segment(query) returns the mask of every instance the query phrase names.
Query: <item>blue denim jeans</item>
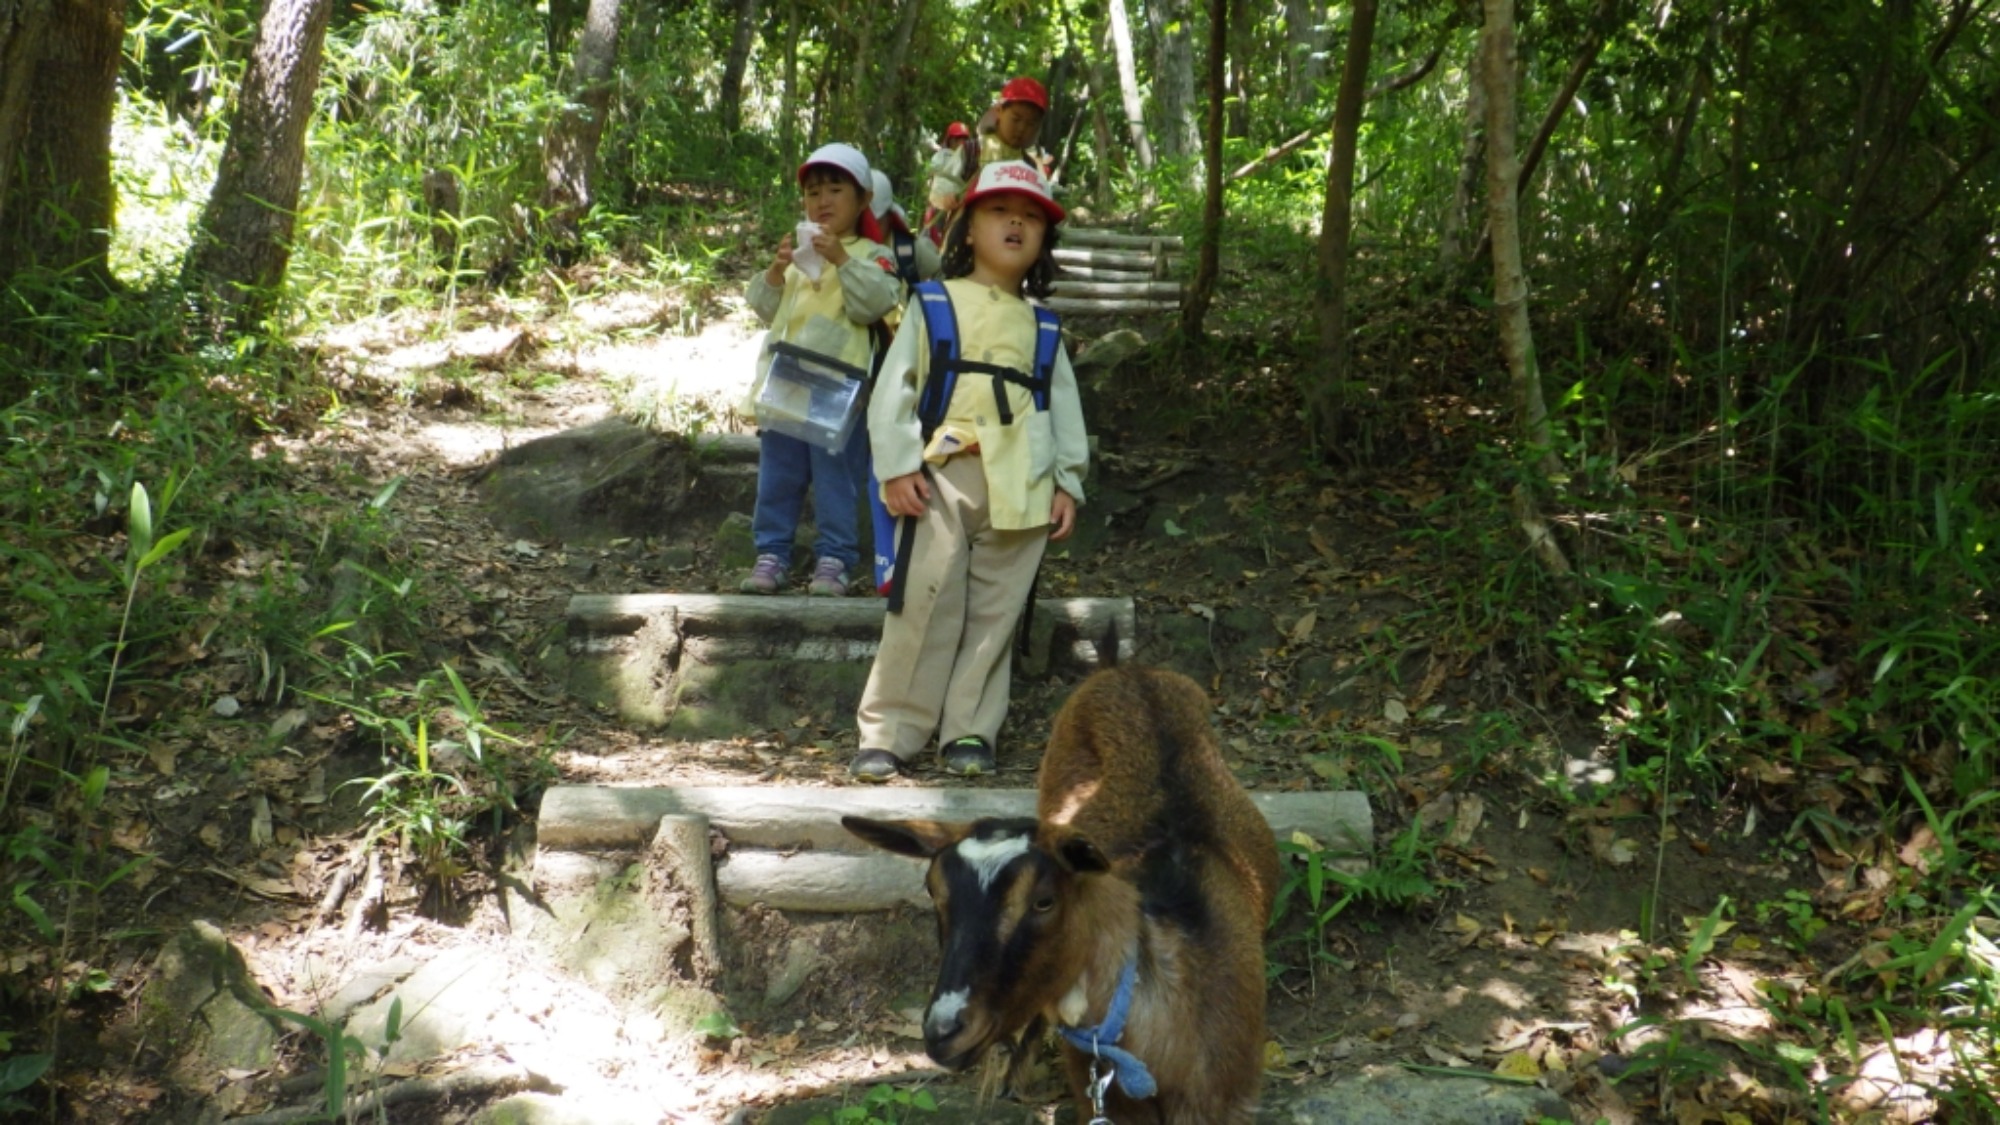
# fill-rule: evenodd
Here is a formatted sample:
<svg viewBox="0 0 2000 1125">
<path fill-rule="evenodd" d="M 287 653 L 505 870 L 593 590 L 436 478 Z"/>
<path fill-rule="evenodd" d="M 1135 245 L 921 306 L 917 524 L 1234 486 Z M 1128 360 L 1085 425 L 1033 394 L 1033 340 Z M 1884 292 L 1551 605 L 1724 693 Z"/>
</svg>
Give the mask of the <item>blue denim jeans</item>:
<svg viewBox="0 0 2000 1125">
<path fill-rule="evenodd" d="M 856 425 L 843 452 L 833 453 L 807 442 L 767 430 L 761 431 L 757 501 L 752 525 L 756 553 L 776 555 L 791 565 L 794 537 L 807 493 L 811 490 L 817 530 L 816 557 L 840 559 L 851 574 L 859 574 L 858 508 L 868 471 L 868 442 L 865 426 Z"/>
</svg>

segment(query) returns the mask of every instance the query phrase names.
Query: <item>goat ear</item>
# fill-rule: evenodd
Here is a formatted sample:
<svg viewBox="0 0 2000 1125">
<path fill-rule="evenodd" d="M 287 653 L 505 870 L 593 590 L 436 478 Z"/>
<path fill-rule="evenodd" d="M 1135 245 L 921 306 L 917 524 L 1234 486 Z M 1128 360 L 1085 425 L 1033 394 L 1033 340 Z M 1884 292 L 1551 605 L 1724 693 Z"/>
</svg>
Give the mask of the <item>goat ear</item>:
<svg viewBox="0 0 2000 1125">
<path fill-rule="evenodd" d="M 1077 874 L 1090 874 L 1101 873 L 1109 869 L 1111 863 L 1101 850 L 1088 838 L 1079 835 L 1065 838 L 1056 849 L 1056 858 L 1066 869 Z"/>
<path fill-rule="evenodd" d="M 965 824 L 952 824 L 929 820 L 881 820 L 850 815 L 841 817 L 841 824 L 851 833 L 866 842 L 894 853 L 928 860 L 959 842 L 969 834 L 970 826 Z"/>
</svg>

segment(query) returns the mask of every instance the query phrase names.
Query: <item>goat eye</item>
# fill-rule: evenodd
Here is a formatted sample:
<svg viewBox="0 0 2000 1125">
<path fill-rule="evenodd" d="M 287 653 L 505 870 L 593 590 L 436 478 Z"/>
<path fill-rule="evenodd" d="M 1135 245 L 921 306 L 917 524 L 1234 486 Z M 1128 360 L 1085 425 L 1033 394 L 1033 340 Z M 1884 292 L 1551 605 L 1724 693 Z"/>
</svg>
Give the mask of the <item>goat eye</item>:
<svg viewBox="0 0 2000 1125">
<path fill-rule="evenodd" d="M 1056 903 L 1056 898 L 1052 895 L 1037 898 L 1032 905 L 1032 909 L 1037 913 L 1046 913 L 1053 909 Z"/>
</svg>

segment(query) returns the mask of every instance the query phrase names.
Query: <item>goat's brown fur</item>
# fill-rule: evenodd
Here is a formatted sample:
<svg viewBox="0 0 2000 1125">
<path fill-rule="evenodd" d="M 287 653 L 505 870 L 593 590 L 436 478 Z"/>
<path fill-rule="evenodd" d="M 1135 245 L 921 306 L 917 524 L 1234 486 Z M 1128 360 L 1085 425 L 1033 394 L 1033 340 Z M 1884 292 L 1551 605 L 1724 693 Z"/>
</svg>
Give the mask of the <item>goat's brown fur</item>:
<svg viewBox="0 0 2000 1125">
<path fill-rule="evenodd" d="M 1087 1026 L 1103 1020 L 1127 957 L 1138 956 L 1138 983 L 1120 1045 L 1143 1061 L 1158 1082 L 1157 1096 L 1134 1102 L 1114 1085 L 1106 1108 L 1116 1121 L 1204 1125 L 1250 1122 L 1261 1080 L 1265 997 L 1263 931 L 1280 874 L 1271 829 L 1223 763 L 1207 717 L 1207 695 L 1187 677 L 1157 669 L 1109 668 L 1084 681 L 1059 713 L 1043 760 L 1036 823 L 983 821 L 967 825 L 849 820 L 850 830 L 883 847 L 933 859 L 928 882 L 939 909 L 945 960 L 926 1022 L 927 1046 L 938 1061 L 958 1068 L 1048 1022 Z M 1087 1057 L 1064 1045 L 1070 1085 L 1085 1107 Z"/>
</svg>

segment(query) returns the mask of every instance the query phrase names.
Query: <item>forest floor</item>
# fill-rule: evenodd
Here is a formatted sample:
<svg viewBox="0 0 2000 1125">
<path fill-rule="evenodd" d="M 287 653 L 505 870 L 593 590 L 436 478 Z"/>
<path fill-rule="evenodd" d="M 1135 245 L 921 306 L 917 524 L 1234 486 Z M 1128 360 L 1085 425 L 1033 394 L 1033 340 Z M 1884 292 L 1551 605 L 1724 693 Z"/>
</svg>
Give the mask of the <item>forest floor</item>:
<svg viewBox="0 0 2000 1125">
<path fill-rule="evenodd" d="M 1376 810 L 1379 878 L 1321 928 L 1297 900 L 1272 955 L 1288 965 L 1271 992 L 1271 1084 L 1395 1063 L 1543 1084 L 1568 1100 L 1580 1122 L 1803 1120 L 1813 1112 L 1760 1061 L 1785 1034 L 1765 1001 L 1853 952 L 1852 931 L 1787 927 L 1822 880 L 1811 855 L 1780 843 L 1753 786 L 1662 806 L 1615 782 L 1619 754 L 1514 647 L 1457 634 L 1449 606 L 1484 579 L 1436 549 L 1429 502 L 1453 480 L 1449 433 L 1428 433 L 1439 463 L 1415 457 L 1391 477 L 1318 469 L 1252 410 L 1224 420 L 1188 396 L 1158 393 L 1164 374 L 1119 370 L 1096 418 L 1109 536 L 1083 558 L 1050 560 L 1046 592 L 1135 597 L 1142 636 L 1208 664 L 1217 727 L 1233 769 L 1253 789 L 1363 788 Z M 732 589 L 700 527 L 589 545 L 524 539 L 495 525 L 476 487 L 477 470 L 503 448 L 605 417 L 632 394 L 628 378 L 670 370 L 680 379 L 673 410 L 720 419 L 747 366 L 751 337 L 739 312 L 683 336 L 686 314 L 655 297 L 575 308 L 567 320 L 477 327 L 502 346 L 468 362 L 432 324 L 388 318 L 321 339 L 322 363 L 352 382 L 339 413 L 273 439 L 305 487 L 367 505 L 393 484 L 399 573 L 417 575 L 429 644 L 402 671 L 448 658 L 470 682 L 491 724 L 552 744 L 556 782 L 846 784 L 851 718 L 826 712 L 722 742 L 676 742 L 624 727 L 569 699 L 540 670 L 572 593 Z M 496 843 L 446 909 L 419 910 L 420 889 L 391 880 L 385 925 L 350 932 L 317 908 L 331 878 L 356 862 L 365 829 L 350 781 L 380 772 L 379 750 L 340 709 L 308 701 L 249 703 L 242 654 L 193 657 L 153 731 L 150 766 L 111 793 L 115 843 L 160 860 L 104 902 L 103 929 L 138 923 L 169 936 L 196 917 L 218 921 L 282 1007 L 310 1012 L 360 966 L 456 948 L 505 949 Z M 546 1065 L 675 1121 L 723 1121 L 737 1107 L 931 1071 L 908 1019 L 911 980 L 847 983 L 896 1000 L 855 1023 L 748 1024 L 725 1050 L 670 1049 L 609 1033 L 601 1054 Z M 74 1121 L 172 1116 L 173 1099 L 130 1034 L 134 989 L 95 1001 L 92 1060 L 59 1076 Z M 603 1000 L 559 980 L 520 1005 L 518 1037 L 492 1050 L 553 1059 Z M 1068 682 L 1021 682 L 994 786 L 1031 787 L 1039 747 Z M 1926 1112 L 1890 1062 L 1853 1087 L 1851 1111 Z M 288 1041 L 282 1072 L 309 1071 L 321 1048 L 303 1031 Z M 143 980 L 153 945 L 127 940 L 115 979 Z M 253 801 L 276 808 L 274 832 L 256 827 Z M 968 784 L 921 771 L 902 785 Z M 1412 429 L 1450 428 L 1444 411 Z M 1654 933 L 1640 935 L 1650 897 Z"/>
</svg>

